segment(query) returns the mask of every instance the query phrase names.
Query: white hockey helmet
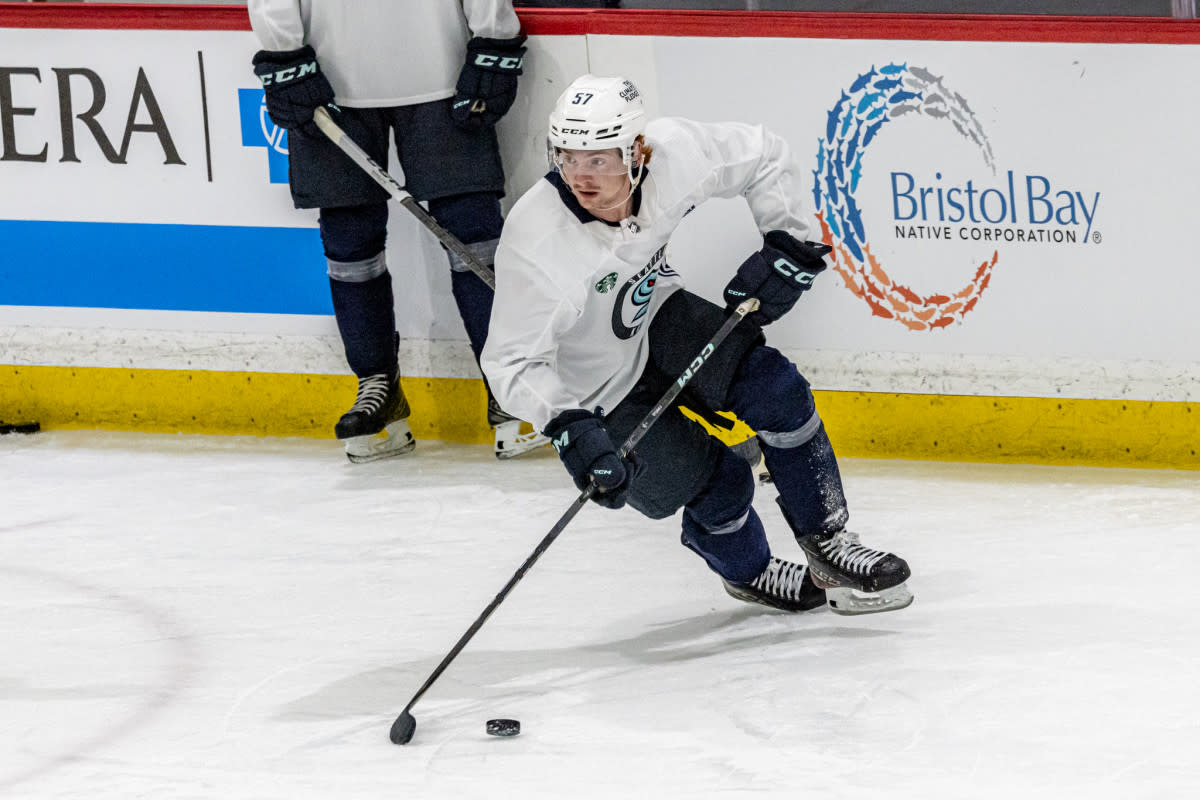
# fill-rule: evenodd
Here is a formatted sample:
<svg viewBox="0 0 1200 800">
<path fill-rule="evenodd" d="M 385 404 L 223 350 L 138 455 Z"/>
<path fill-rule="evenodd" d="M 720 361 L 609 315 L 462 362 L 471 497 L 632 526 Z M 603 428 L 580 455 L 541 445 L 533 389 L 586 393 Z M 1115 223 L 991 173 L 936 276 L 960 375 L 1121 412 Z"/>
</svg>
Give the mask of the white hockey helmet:
<svg viewBox="0 0 1200 800">
<path fill-rule="evenodd" d="M 643 101 L 637 87 L 626 78 L 584 75 L 574 81 L 559 97 L 549 117 L 549 142 L 552 152 L 557 149 L 592 150 L 619 149 L 627 169 L 633 169 L 634 142 L 645 130 L 646 118 Z"/>
</svg>

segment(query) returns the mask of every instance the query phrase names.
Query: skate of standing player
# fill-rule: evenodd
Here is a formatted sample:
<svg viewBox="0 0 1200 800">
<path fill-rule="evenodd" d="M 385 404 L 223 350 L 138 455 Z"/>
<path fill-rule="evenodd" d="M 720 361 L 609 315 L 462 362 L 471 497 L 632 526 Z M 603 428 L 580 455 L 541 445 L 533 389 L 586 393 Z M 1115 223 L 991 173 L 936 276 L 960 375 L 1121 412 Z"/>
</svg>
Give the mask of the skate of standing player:
<svg viewBox="0 0 1200 800">
<path fill-rule="evenodd" d="M 828 247 L 807 241 L 810 217 L 801 207 L 802 174 L 781 138 L 758 126 L 667 118 L 647 122 L 639 89 L 626 79 L 582 76 L 563 92 L 550 116 L 549 135 L 555 169 L 519 199 L 509 213 L 497 253 L 497 291 L 482 366 L 501 404 L 548 434 L 577 486 L 597 485 L 591 499 L 612 509 L 628 504 L 649 518 L 666 518 L 682 508 L 682 540 L 722 578 L 727 591 L 736 598 L 795 612 L 828 603 L 836 612 L 853 614 L 895 610 L 909 605 L 908 564 L 896 555 L 867 547 L 846 527 L 848 513 L 836 459 L 807 382 L 788 359 L 766 344 L 760 328 L 788 312 L 824 266 Z M 680 397 L 688 407 L 732 412 L 755 430 L 785 517 L 807 558 L 808 566 L 773 557 L 752 500 L 755 484 L 750 464 L 673 407 L 666 410 L 628 458 L 613 444 L 624 440 L 727 317 L 727 311 L 683 289 L 682 272 L 703 266 L 671 264 L 667 243 L 684 216 L 708 198 L 744 196 L 765 242 L 735 271 L 724 292 L 729 309 L 752 296 L 762 303 L 708 358 Z"/>
<path fill-rule="evenodd" d="M 400 385 L 392 279 L 385 255 L 388 195 L 314 126 L 313 110 L 325 105 L 348 135 L 378 163 L 386 167 L 390 136 L 394 136 L 409 193 L 428 204 L 433 219 L 463 242 L 489 268 L 503 223 L 499 201 L 504 191 L 504 176 L 494 126 L 514 101 L 525 48 L 511 0 L 444 0 L 400 3 L 393 0 L 249 0 L 250 23 L 264 48 L 253 57 L 254 69 L 264 85 L 266 106 L 273 122 L 289 132 L 291 194 L 297 208 L 320 208 L 320 229 L 334 311 L 349 366 L 359 380 L 355 405 L 336 422 L 335 431 L 353 462 L 409 453 L 415 445 L 408 423 L 409 406 Z M 451 288 L 476 360 L 486 339 L 492 290 L 451 252 Z M 495 455 L 505 459 L 546 442 L 538 433 L 520 435 L 521 422 L 502 410 L 488 389 L 488 423 L 495 428 Z"/>
</svg>

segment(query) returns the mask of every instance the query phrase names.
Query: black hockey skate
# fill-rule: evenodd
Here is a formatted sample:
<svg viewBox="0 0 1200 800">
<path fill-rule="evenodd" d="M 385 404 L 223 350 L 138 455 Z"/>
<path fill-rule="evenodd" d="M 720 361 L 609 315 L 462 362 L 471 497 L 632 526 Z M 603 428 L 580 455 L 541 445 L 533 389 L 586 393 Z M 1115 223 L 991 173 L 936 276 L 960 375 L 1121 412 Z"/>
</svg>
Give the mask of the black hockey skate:
<svg viewBox="0 0 1200 800">
<path fill-rule="evenodd" d="M 335 427 L 335 436 L 344 442 L 347 455 L 350 461 L 357 463 L 367 462 L 408 453 L 415 449 L 415 441 L 407 422 L 410 410 L 407 400 L 400 386 L 398 375 L 379 373 L 359 379 L 358 392 L 354 406 L 340 418 Z"/>
<path fill-rule="evenodd" d="M 856 533 L 842 530 L 832 534 L 798 537 L 798 542 L 806 554 L 814 583 L 826 591 L 831 610 L 843 614 L 861 614 L 902 609 L 911 604 L 914 598 L 905 583 L 912 571 L 902 558 L 890 553 L 873 549 L 861 544 Z"/>
<path fill-rule="evenodd" d="M 815 585 L 806 566 L 772 557 L 763 572 L 750 583 L 738 583 L 723 580 L 727 593 L 740 600 L 757 603 L 785 611 L 792 612 L 811 610 L 825 604 L 826 592 Z"/>
</svg>

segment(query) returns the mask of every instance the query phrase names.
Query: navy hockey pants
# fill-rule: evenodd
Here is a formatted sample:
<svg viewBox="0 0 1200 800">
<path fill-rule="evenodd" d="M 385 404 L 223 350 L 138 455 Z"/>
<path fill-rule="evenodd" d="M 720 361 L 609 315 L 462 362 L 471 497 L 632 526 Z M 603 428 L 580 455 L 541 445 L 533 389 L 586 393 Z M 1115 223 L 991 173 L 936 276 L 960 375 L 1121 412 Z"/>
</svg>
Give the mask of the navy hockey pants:
<svg viewBox="0 0 1200 800">
<path fill-rule="evenodd" d="M 739 366 L 729 390 L 727 408 L 757 432 L 765 460 L 780 494 L 780 503 L 796 537 L 839 530 L 844 526 L 848 515 L 836 458 L 815 407 L 809 385 L 787 358 L 772 348 L 760 345 L 749 352 Z M 749 463 L 725 448 L 718 465 L 701 491 L 683 508 L 683 543 L 704 557 L 709 566 L 725 579 L 745 583 L 756 577 L 769 562 L 770 552 L 762 522 L 751 506 L 754 487 L 753 473 Z"/>
</svg>

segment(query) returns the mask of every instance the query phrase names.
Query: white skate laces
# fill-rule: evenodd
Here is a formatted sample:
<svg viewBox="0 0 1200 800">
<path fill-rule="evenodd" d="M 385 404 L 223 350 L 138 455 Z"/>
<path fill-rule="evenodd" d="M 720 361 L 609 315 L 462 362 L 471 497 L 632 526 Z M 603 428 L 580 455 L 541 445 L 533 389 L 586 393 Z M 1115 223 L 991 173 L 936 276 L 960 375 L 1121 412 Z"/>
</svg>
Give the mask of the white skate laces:
<svg viewBox="0 0 1200 800">
<path fill-rule="evenodd" d="M 858 533 L 842 530 L 829 539 L 817 545 L 826 559 L 839 568 L 860 575 L 869 575 L 872 568 L 888 556 L 888 553 L 872 549 L 861 544 Z"/>
<path fill-rule="evenodd" d="M 798 602 L 801 597 L 802 584 L 807 573 L 807 566 L 785 561 L 772 557 L 766 568 L 749 585 L 763 592 L 777 596 L 791 602 Z"/>
<path fill-rule="evenodd" d="M 765 569 L 749 583 L 734 583 L 727 579 L 723 581 L 727 593 L 737 599 L 789 612 L 809 611 L 826 603 L 826 593 L 814 585 L 808 575 L 808 568 L 804 565 L 771 557 Z"/>
<path fill-rule="evenodd" d="M 375 414 L 383 405 L 388 398 L 391 381 L 386 373 L 379 373 L 360 379 L 355 403 L 350 410 L 351 413 L 358 412 L 369 414 Z"/>
</svg>

